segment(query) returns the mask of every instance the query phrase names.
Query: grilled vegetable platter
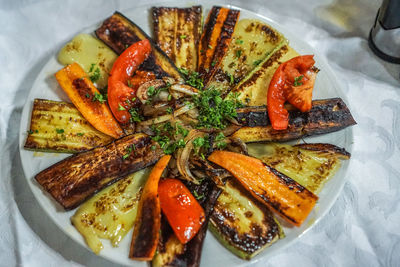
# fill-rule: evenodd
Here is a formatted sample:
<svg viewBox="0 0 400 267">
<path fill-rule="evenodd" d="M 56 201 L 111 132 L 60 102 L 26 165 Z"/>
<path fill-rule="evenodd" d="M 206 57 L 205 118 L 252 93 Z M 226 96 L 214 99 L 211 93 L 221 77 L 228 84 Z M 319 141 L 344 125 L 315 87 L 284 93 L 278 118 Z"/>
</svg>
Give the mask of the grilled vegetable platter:
<svg viewBox="0 0 400 267">
<path fill-rule="evenodd" d="M 20 154 L 28 182 L 36 198 L 52 220 L 72 238 L 95 253 L 120 264 L 162 266 L 195 266 L 240 265 L 249 260 L 264 259 L 300 236 L 325 214 L 336 199 L 345 181 L 345 173 L 351 154 L 352 126 L 356 124 L 329 66 L 303 40 L 269 19 L 240 8 L 208 5 L 184 6 L 177 4 L 173 6 L 142 7 L 122 12 L 115 12 L 90 29 L 74 36 L 54 53 L 39 75 L 25 105 L 20 128 Z"/>
</svg>

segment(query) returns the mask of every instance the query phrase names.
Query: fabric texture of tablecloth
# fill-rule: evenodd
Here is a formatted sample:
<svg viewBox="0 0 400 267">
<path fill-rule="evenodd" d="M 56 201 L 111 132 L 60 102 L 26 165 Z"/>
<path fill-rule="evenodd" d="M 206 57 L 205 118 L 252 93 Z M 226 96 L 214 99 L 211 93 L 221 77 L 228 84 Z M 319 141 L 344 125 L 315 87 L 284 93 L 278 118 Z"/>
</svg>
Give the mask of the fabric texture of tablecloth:
<svg viewBox="0 0 400 267">
<path fill-rule="evenodd" d="M 381 1 L 361 0 L 286 1 L 282 0 L 249 1 L 217 1 L 222 4 L 228 3 L 254 11 L 273 19 L 301 37 L 326 57 L 337 75 L 348 101 L 349 106 L 358 124 L 354 129 L 354 147 L 347 182 L 337 201 L 327 215 L 310 231 L 299 240 L 270 258 L 257 262 L 253 266 L 400 266 L 400 85 L 399 80 L 400 66 L 387 63 L 377 58 L 368 48 L 367 38 Z M 29 189 L 23 173 L 18 151 L 18 135 L 21 112 L 32 83 L 49 56 L 64 44 L 70 36 L 110 15 L 115 10 L 122 10 L 146 3 L 146 1 L 101 1 L 79 0 L 53 1 L 14 1 L 0 0 L 0 108 L 0 266 L 109 266 L 113 263 L 94 255 L 77 244 L 59 230 L 37 203 Z M 196 1 L 186 2 L 181 5 L 195 4 Z"/>
</svg>

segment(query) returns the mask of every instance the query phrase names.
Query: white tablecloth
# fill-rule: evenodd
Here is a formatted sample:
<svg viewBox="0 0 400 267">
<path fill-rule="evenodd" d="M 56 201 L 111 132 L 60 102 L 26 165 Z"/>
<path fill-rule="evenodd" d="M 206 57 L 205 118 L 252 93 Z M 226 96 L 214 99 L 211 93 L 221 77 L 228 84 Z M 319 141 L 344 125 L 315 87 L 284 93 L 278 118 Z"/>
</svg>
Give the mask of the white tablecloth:
<svg viewBox="0 0 400 267">
<path fill-rule="evenodd" d="M 336 73 L 347 96 L 349 106 L 358 124 L 354 129 L 354 148 L 348 175 L 348 180 L 339 198 L 326 217 L 302 238 L 271 258 L 258 262 L 255 266 L 400 266 L 400 95 L 399 80 L 400 66 L 386 63 L 376 57 L 368 48 L 367 37 L 381 1 L 363 0 L 286 1 L 282 0 L 254 1 L 229 1 L 228 2 L 260 13 L 277 21 L 308 42 L 327 58 Z M 37 203 L 29 189 L 23 173 L 19 156 L 17 138 L 21 111 L 33 81 L 48 57 L 64 44 L 68 38 L 86 26 L 92 25 L 107 17 L 115 10 L 123 10 L 145 2 L 136 0 L 126 1 L 91 1 L 87 0 L 61 1 L 14 1 L 0 0 L 0 91 L 1 95 L 0 116 L 0 266 L 110 266 L 111 263 L 83 249 L 58 229 Z M 194 0 L 182 4 L 195 4 Z"/>
</svg>

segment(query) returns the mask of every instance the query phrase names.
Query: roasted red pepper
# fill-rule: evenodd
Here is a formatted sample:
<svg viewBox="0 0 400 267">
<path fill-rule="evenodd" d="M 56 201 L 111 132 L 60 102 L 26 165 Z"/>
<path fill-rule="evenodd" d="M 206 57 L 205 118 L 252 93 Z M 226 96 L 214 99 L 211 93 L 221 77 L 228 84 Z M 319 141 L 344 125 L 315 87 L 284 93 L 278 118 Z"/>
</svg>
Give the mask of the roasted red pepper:
<svg viewBox="0 0 400 267">
<path fill-rule="evenodd" d="M 149 55 L 151 51 L 151 46 L 149 41 L 146 39 L 133 44 L 129 47 L 118 57 L 113 66 L 110 75 L 108 82 L 108 102 L 111 110 L 116 119 L 121 123 L 125 123 L 129 122 L 130 116 L 129 109 L 134 100 L 136 92 L 135 88 L 129 87 L 128 81 L 140 65 Z"/>
<path fill-rule="evenodd" d="M 281 64 L 275 72 L 270 82 L 267 97 L 267 105 L 269 117 L 273 128 L 276 130 L 283 130 L 287 128 L 289 119 L 287 110 L 284 107 L 285 102 L 287 101 L 303 112 L 311 110 L 312 92 L 314 85 L 317 71 L 313 66 L 315 62 L 312 55 L 306 55 L 293 58 Z"/>
<path fill-rule="evenodd" d="M 181 181 L 174 179 L 166 179 L 160 182 L 158 190 L 161 208 L 169 223 L 180 242 L 184 244 L 191 240 L 198 232 L 205 220 L 205 214 L 203 209 L 194 197 Z"/>
</svg>

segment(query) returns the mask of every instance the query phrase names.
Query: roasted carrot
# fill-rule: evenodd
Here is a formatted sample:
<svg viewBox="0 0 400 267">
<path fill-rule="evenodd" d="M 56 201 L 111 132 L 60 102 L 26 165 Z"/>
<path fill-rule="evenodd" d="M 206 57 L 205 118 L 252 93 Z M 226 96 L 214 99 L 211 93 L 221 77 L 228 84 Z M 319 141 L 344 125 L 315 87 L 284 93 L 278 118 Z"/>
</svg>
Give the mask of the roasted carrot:
<svg viewBox="0 0 400 267">
<path fill-rule="evenodd" d="M 203 209 L 189 190 L 182 182 L 177 179 L 165 179 L 159 183 L 159 195 L 161 208 L 175 234 L 181 243 L 185 244 L 195 236 L 200 229 L 205 220 L 205 214 Z"/>
<path fill-rule="evenodd" d="M 155 253 L 157 246 L 159 237 L 159 233 L 161 225 L 161 212 L 160 203 L 158 195 L 158 186 L 160 178 L 164 170 L 167 166 L 171 157 L 170 155 L 164 155 L 157 163 L 152 170 L 144 187 L 138 206 L 138 212 L 134 226 L 134 229 L 131 243 L 129 257 L 136 260 L 141 260 L 148 261 L 152 259 Z"/>
<path fill-rule="evenodd" d="M 123 131 L 116 120 L 114 118 L 104 99 L 97 89 L 89 79 L 84 70 L 77 63 L 73 63 L 58 71 L 55 75 L 58 82 L 75 106 L 81 113 L 86 120 L 95 128 L 101 132 L 115 138 L 118 138 L 124 135 Z"/>
<path fill-rule="evenodd" d="M 264 164 L 261 160 L 237 153 L 225 151 L 215 151 L 207 158 L 212 162 L 216 163 L 233 174 L 246 189 L 255 197 L 280 215 L 290 223 L 296 226 L 300 226 L 304 222 L 316 203 L 318 197 L 304 187 L 285 175 L 270 167 Z"/>
<path fill-rule="evenodd" d="M 205 85 L 213 75 L 214 75 L 228 48 L 238 18 L 240 13 L 240 11 L 227 8 L 214 6 L 209 13 L 205 23 L 203 32 L 200 40 L 198 50 L 199 48 L 198 69 L 199 73 L 203 76 Z"/>
</svg>

